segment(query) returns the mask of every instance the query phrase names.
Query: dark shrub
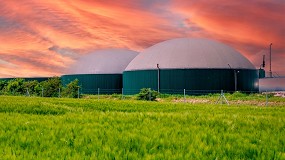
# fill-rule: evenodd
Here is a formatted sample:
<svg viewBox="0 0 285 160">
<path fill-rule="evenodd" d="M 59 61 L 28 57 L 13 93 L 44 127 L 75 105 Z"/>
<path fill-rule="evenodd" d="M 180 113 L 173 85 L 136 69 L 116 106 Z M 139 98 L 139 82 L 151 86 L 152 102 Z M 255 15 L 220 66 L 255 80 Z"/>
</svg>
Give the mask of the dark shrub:
<svg viewBox="0 0 285 160">
<path fill-rule="evenodd" d="M 139 91 L 141 92 L 137 95 L 137 99 L 140 100 L 142 100 L 155 101 L 158 95 L 158 92 L 154 90 L 152 90 L 149 88 L 143 88 Z"/>
</svg>

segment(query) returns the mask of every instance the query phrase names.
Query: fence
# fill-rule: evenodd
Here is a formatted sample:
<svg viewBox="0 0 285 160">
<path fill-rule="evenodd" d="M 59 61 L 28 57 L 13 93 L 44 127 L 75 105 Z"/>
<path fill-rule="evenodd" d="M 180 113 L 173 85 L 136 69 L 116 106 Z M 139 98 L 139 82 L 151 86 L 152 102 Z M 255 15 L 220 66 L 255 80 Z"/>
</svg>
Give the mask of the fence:
<svg viewBox="0 0 285 160">
<path fill-rule="evenodd" d="M 81 91 L 82 94 L 115 94 L 132 95 L 137 94 L 141 91 L 140 90 L 134 89 L 123 89 L 125 88 L 119 89 L 104 89 L 100 88 L 94 89 L 86 89 L 82 88 Z M 162 94 L 179 95 L 203 95 L 220 93 L 222 91 L 220 90 L 196 90 L 178 89 L 160 89 L 160 93 Z M 242 93 L 250 94 L 253 93 L 260 93 L 256 91 L 242 91 Z M 236 91 L 231 91 L 223 90 L 224 93 L 233 93 Z"/>
<path fill-rule="evenodd" d="M 234 91 L 214 90 L 190 90 L 182 89 L 178 90 L 168 89 L 161 89 L 160 92 L 159 98 L 165 98 L 171 96 L 175 96 L 183 99 L 184 102 L 186 102 L 186 96 L 190 95 L 191 96 L 207 95 L 211 94 L 220 95 L 216 103 L 222 103 L 229 104 L 224 94 L 230 93 L 234 93 Z M 77 96 L 73 98 L 80 98 L 83 94 L 88 95 L 92 95 L 97 96 L 98 100 L 99 99 L 103 98 L 103 95 L 112 95 L 116 94 L 116 97 L 123 99 L 127 96 L 131 94 L 128 93 L 139 93 L 139 90 L 126 90 L 122 88 L 123 89 L 103 89 L 99 88 L 95 89 L 88 89 L 78 88 L 76 92 L 77 92 Z M 264 93 L 265 101 L 266 106 L 268 106 L 269 97 L 273 96 L 269 94 L 273 93 L 271 92 L 264 92 L 248 91 L 244 91 L 240 93 L 244 93 L 246 94 L 259 93 Z M 42 88 L 40 93 L 35 96 L 45 97 L 45 91 L 49 89 Z M 26 88 L 26 91 L 25 96 L 31 96 L 35 94 L 28 88 Z M 61 98 L 62 96 L 62 92 L 61 88 L 58 88 L 56 96 L 52 96 L 55 97 Z M 278 92 L 274 92 L 278 94 L 282 93 L 283 97 L 285 97 L 285 91 L 282 91 Z M 12 95 L 17 95 L 16 93 L 12 92 Z M 150 100 L 151 98 L 151 94 L 149 98 Z"/>
<path fill-rule="evenodd" d="M 121 94 L 124 95 L 134 95 L 139 93 L 140 91 L 141 90 L 129 89 L 103 89 L 105 88 L 90 89 L 78 88 L 78 90 L 76 91 L 78 95 L 84 94 L 99 95 Z M 160 94 L 163 95 L 204 95 L 221 93 L 221 90 L 196 90 L 176 89 L 160 89 Z M 46 90 L 49 90 L 45 88 L 41 88 L 41 91 L 39 96 L 44 97 Z M 28 96 L 33 95 L 33 93 L 29 88 L 26 88 L 26 94 L 24 94 Z M 241 93 L 249 94 L 256 93 L 260 93 L 262 92 L 252 91 L 242 91 Z M 57 97 L 61 97 L 62 93 L 61 87 L 57 89 Z M 236 91 L 231 91 L 223 90 L 223 93 L 233 93 Z M 11 94 L 14 95 L 14 93 Z"/>
</svg>

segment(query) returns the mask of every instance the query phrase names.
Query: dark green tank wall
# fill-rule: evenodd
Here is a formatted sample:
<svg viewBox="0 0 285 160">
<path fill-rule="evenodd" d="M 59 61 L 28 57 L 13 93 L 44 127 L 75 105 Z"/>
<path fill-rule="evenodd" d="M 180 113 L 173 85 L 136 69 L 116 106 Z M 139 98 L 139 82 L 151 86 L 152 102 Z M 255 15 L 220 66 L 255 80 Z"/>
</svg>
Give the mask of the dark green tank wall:
<svg viewBox="0 0 285 160">
<path fill-rule="evenodd" d="M 81 86 L 81 92 L 85 94 L 97 94 L 99 89 L 100 94 L 106 94 L 121 93 L 122 87 L 122 74 L 78 74 L 74 75 L 63 75 L 61 78 L 63 85 L 66 85 L 72 81 L 76 79 L 80 80 L 79 81 L 79 85 Z"/>
<path fill-rule="evenodd" d="M 258 92 L 258 85 L 259 79 L 258 70 L 240 69 L 236 70 L 230 69 L 161 69 L 159 74 L 160 80 L 160 93 L 179 94 L 183 94 L 184 89 L 192 91 L 207 93 L 219 92 L 223 90 L 230 92 L 235 91 L 235 72 L 237 79 L 237 91 L 254 92 Z M 137 71 L 125 71 L 123 74 L 123 86 L 125 94 L 135 94 L 139 92 L 141 88 L 151 88 L 157 91 L 158 87 L 158 70 L 141 70 Z M 189 91 L 186 93 L 191 94 Z"/>
</svg>

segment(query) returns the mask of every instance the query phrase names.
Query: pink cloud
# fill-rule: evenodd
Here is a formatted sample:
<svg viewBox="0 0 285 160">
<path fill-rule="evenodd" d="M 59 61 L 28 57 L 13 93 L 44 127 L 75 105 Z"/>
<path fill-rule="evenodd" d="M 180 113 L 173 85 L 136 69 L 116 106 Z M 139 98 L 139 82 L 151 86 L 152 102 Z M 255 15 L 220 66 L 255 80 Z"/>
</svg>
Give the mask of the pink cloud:
<svg viewBox="0 0 285 160">
<path fill-rule="evenodd" d="M 204 0 L 198 1 L 177 0 L 172 3 L 174 11 L 183 15 L 189 22 L 194 23 L 208 33 L 208 37 L 220 40 L 232 46 L 241 52 L 252 61 L 255 63 L 257 58 L 261 58 L 262 55 L 258 55 L 257 53 L 263 50 L 267 50 L 270 43 L 274 43 L 272 52 L 274 53 L 273 61 L 275 62 L 273 65 L 277 72 L 285 74 L 284 69 L 285 68 L 284 63 L 278 60 L 285 54 L 285 50 L 284 46 L 285 42 L 285 17 L 283 13 L 285 9 L 285 5 L 284 1 L 255 0 L 251 1 L 234 1 L 218 0 L 208 1 Z M 264 52 L 266 56 L 268 56 L 268 52 Z M 257 63 L 256 66 L 260 63 Z"/>
<path fill-rule="evenodd" d="M 249 2 L 239 1 L 214 0 L 210 1 L 203 0 L 197 1 L 180 0 L 164 1 L 155 0 L 149 1 L 142 0 L 126 1 L 123 2 L 118 0 L 110 1 L 77 0 L 69 1 L 64 0 L 56 1 L 22 0 L 24 1 L 12 0 L 0 2 L 0 63 L 2 59 L 0 77 L 4 77 L 8 75 L 15 76 L 50 76 L 64 74 L 65 69 L 80 55 L 89 53 L 90 51 L 102 48 L 126 48 L 139 51 L 161 41 L 178 37 L 201 37 L 217 39 L 227 44 L 232 46 L 241 52 L 247 57 L 257 66 L 260 64 L 259 59 L 262 54 L 262 50 L 266 51 L 269 43 L 273 43 L 273 59 L 274 63 L 273 67 L 276 71 L 285 75 L 284 71 L 285 67 L 281 58 L 284 58 L 285 51 L 284 47 L 285 41 L 285 20 L 282 13 L 285 9 L 285 3 L 281 1 L 254 0 Z M 17 69 L 10 66 L 17 66 Z"/>
</svg>

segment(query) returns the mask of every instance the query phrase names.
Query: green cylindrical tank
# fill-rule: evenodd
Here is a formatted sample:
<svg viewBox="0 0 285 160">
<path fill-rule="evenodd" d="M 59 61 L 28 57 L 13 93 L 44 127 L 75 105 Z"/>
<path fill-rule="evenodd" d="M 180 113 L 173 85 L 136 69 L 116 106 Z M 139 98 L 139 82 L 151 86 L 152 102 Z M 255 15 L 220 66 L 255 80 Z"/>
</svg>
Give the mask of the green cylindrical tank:
<svg viewBox="0 0 285 160">
<path fill-rule="evenodd" d="M 258 92 L 258 72 L 249 60 L 248 60 L 234 49 L 219 42 L 206 39 L 179 38 L 159 43 L 145 50 L 132 60 L 123 73 L 123 83 L 124 93 L 129 94 L 137 94 L 141 88 L 151 88 L 155 90 L 159 90 L 162 93 L 183 94 L 184 89 L 186 89 L 188 94 L 220 92 L 222 90 L 232 92 L 236 91 L 251 92 Z"/>
<path fill-rule="evenodd" d="M 68 70 L 68 74 L 61 77 L 63 85 L 66 85 L 77 78 L 81 87 L 81 92 L 85 94 L 97 94 L 99 90 L 99 94 L 105 94 L 122 93 L 122 74 L 124 70 L 129 63 L 138 53 L 134 51 L 123 49 L 105 49 L 103 50 L 98 50 L 81 57 L 74 64 L 70 66 Z"/>
<path fill-rule="evenodd" d="M 66 85 L 72 81 L 76 79 L 80 80 L 79 81 L 80 91 L 85 94 L 97 94 L 99 90 L 99 94 L 106 94 L 121 93 L 122 89 L 122 74 L 77 74 L 75 75 L 63 75 L 61 78 L 63 85 Z"/>
</svg>

